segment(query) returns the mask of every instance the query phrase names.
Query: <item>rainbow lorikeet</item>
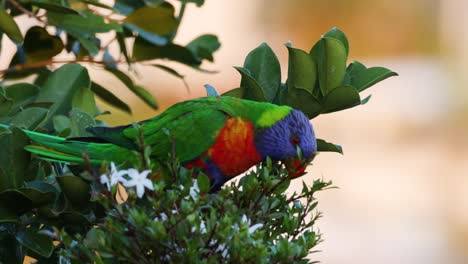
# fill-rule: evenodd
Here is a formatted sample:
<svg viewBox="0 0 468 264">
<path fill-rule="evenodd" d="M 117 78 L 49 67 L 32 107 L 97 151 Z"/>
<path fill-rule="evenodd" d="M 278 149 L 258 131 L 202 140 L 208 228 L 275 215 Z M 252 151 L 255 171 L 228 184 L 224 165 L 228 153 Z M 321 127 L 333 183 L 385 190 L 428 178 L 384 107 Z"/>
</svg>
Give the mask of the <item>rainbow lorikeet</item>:
<svg viewBox="0 0 468 264">
<path fill-rule="evenodd" d="M 244 172 L 254 165 L 269 157 L 274 160 L 283 161 L 290 173 L 291 178 L 303 175 L 307 161 L 311 160 L 318 148 L 313 128 L 308 119 L 303 113 L 287 106 L 279 106 L 269 103 L 257 102 L 224 96 L 217 97 L 205 97 L 177 103 L 158 116 L 138 123 L 138 126 L 132 125 L 113 127 L 90 127 L 86 130 L 95 137 L 83 138 L 63 138 L 30 131 L 25 131 L 34 144 L 26 147 L 27 150 L 51 161 L 78 163 L 84 163 L 83 153 L 86 153 L 92 164 L 100 164 L 104 161 L 112 161 L 116 163 L 123 163 L 131 157 L 130 152 L 138 150 L 138 138 L 143 138 L 146 145 L 151 147 L 151 160 L 164 161 L 173 150 L 183 166 L 190 168 L 198 168 L 210 178 L 212 191 L 218 190 L 226 181 Z"/>
</svg>

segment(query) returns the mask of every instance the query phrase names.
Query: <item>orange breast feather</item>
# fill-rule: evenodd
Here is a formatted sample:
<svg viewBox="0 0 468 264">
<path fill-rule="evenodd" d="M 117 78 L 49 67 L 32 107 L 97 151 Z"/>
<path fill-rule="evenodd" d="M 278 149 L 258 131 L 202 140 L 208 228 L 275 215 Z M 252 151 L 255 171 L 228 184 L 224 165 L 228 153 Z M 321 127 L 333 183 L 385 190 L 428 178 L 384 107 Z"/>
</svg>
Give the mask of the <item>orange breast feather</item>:
<svg viewBox="0 0 468 264">
<path fill-rule="evenodd" d="M 254 142 L 254 128 L 253 124 L 240 118 L 228 118 L 225 125 L 218 134 L 214 143 L 207 153 L 210 158 L 220 169 L 225 176 L 233 177 L 245 171 L 261 161 L 261 156 L 256 150 Z"/>
</svg>

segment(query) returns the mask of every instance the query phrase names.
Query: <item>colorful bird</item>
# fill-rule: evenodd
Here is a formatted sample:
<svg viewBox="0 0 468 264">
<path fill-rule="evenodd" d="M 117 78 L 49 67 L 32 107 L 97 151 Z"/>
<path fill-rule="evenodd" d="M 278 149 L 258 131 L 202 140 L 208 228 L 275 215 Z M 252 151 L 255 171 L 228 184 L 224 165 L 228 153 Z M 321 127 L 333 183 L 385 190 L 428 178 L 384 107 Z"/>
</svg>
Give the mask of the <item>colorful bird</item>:
<svg viewBox="0 0 468 264">
<path fill-rule="evenodd" d="M 90 127 L 86 130 L 95 137 L 67 139 L 30 131 L 25 131 L 34 144 L 26 147 L 26 149 L 44 159 L 61 162 L 84 163 L 83 153 L 87 155 L 92 164 L 100 164 L 104 161 L 111 161 L 121 163 L 128 161 L 133 155 L 129 152 L 139 150 L 139 141 L 142 137 L 151 150 L 150 158 L 160 162 L 167 159 L 172 150 L 185 168 L 196 168 L 204 172 L 211 180 L 211 191 L 216 191 L 228 180 L 240 174 L 269 157 L 273 160 L 283 161 L 292 178 L 297 177 L 304 173 L 305 167 L 315 154 L 317 146 L 314 130 L 307 117 L 301 112 L 290 107 L 239 99 L 225 96 L 217 97 L 206 97 L 190 100 L 175 104 L 156 117 L 140 122 L 137 126 L 132 125 L 113 127 Z"/>
</svg>

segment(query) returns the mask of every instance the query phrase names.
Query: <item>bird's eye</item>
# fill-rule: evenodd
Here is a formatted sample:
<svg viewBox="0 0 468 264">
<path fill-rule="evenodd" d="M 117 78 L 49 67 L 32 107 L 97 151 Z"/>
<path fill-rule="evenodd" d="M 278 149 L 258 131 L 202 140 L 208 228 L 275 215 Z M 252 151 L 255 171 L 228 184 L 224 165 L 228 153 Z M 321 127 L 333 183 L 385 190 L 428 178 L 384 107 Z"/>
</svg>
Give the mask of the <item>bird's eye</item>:
<svg viewBox="0 0 468 264">
<path fill-rule="evenodd" d="M 296 135 L 295 135 L 291 137 L 291 143 L 296 146 L 297 145 L 301 144 L 300 143 L 300 138 Z"/>
</svg>

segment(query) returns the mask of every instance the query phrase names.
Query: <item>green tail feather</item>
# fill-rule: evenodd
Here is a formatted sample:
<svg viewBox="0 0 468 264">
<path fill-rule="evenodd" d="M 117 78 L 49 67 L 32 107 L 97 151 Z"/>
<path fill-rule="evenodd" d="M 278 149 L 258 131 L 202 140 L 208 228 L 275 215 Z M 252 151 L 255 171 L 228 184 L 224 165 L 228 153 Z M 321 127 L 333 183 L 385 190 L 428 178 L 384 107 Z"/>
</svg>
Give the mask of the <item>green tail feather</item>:
<svg viewBox="0 0 468 264">
<path fill-rule="evenodd" d="M 68 163 L 83 164 L 85 163 L 84 154 L 88 157 L 91 164 L 98 165 L 102 164 L 104 161 L 121 163 L 132 160 L 135 156 L 131 150 L 108 143 L 100 143 L 86 142 L 54 136 L 27 130 L 23 130 L 33 143 L 34 144 L 25 147 L 26 150 L 37 155 L 42 159 L 50 161 Z M 0 127 L 9 128 L 9 125 L 0 124 Z"/>
</svg>

